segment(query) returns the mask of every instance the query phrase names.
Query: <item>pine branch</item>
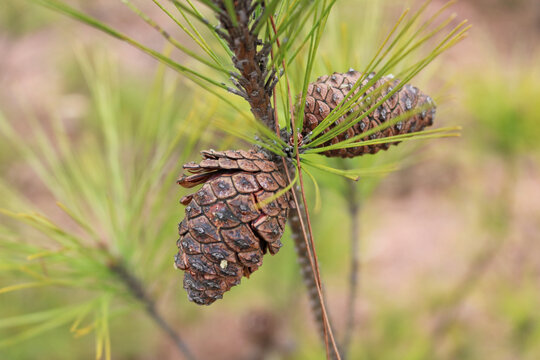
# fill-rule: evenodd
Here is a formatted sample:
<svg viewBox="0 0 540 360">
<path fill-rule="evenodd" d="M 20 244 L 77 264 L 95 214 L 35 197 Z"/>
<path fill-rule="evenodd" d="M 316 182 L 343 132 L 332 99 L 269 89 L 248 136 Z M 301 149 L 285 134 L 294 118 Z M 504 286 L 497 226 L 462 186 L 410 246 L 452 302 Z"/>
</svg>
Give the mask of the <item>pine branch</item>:
<svg viewBox="0 0 540 360">
<path fill-rule="evenodd" d="M 309 257 L 309 252 L 306 243 L 304 237 L 310 237 L 304 231 L 299 214 L 305 214 L 305 210 L 304 206 L 300 201 L 298 211 L 292 211 L 289 216 L 289 224 L 291 231 L 291 236 L 294 242 L 302 277 L 307 290 L 311 311 L 319 331 L 321 338 L 326 342 L 326 326 L 323 314 L 325 304 L 320 301 L 318 294 L 317 281 L 314 274 Z M 329 345 L 330 353 L 330 359 L 339 359 L 333 347 Z M 331 319 L 328 319 L 328 323 L 332 324 Z"/>
<path fill-rule="evenodd" d="M 360 224 L 358 218 L 360 211 L 360 206 L 357 187 L 357 183 L 345 178 L 347 188 L 346 191 L 346 196 L 351 224 L 350 231 L 350 267 L 347 302 L 346 308 L 347 320 L 344 334 L 342 342 L 343 354 L 344 358 L 347 358 L 347 355 L 350 350 L 351 339 L 355 326 L 355 307 L 358 290 L 360 264 L 359 251 Z M 343 160 L 342 164 L 346 164 Z"/>
<path fill-rule="evenodd" d="M 323 293 L 322 283 L 320 277 L 318 264 L 313 242 L 311 227 L 307 231 L 305 224 L 309 222 L 309 215 L 305 206 L 305 197 L 300 201 L 296 191 L 305 192 L 302 185 L 295 189 L 291 188 L 291 192 L 296 208 L 296 212 L 291 212 L 289 216 L 289 221 L 293 239 L 295 243 L 295 247 L 301 268 L 301 273 L 308 291 L 308 295 L 312 311 L 319 329 L 326 348 L 326 355 L 327 359 L 340 360 L 341 358 L 336 341 L 334 339 L 331 322 L 327 311 Z M 292 162 L 288 162 L 283 158 L 283 167 L 290 184 L 292 174 L 297 171 Z M 298 170 L 299 174 L 301 170 L 299 166 Z"/>
<path fill-rule="evenodd" d="M 110 264 L 110 270 L 119 276 L 118 277 L 125 285 L 132 296 L 143 304 L 147 314 L 167 335 L 172 340 L 179 352 L 183 354 L 186 359 L 190 360 L 194 360 L 196 359 L 188 347 L 184 342 L 180 336 L 170 325 L 158 311 L 155 304 L 155 301 L 149 296 L 140 280 L 121 262 Z"/>
<path fill-rule="evenodd" d="M 213 3 L 221 10 L 217 14 L 221 29 L 215 29 L 218 33 L 227 43 L 234 55 L 232 58 L 233 64 L 239 72 L 236 85 L 244 89 L 239 93 L 231 91 L 244 97 L 249 102 L 253 115 L 270 129 L 274 129 L 274 112 L 271 103 L 271 97 L 277 78 L 275 71 L 269 72 L 267 68 L 268 60 L 272 44 L 265 43 L 260 39 L 256 31 L 260 18 L 252 19 L 252 14 L 258 6 L 258 1 L 237 1 L 232 8 L 228 5 L 231 1 L 217 0 Z"/>
<path fill-rule="evenodd" d="M 313 232 L 305 194 L 300 157 L 299 158 L 298 143 L 295 128 L 293 126 L 293 136 L 295 140 L 295 148 L 299 185 L 298 190 L 302 196 L 302 203 L 303 207 L 301 206 L 297 196 L 293 193 L 294 200 L 297 205 L 297 209 L 302 209 L 303 211 L 298 213 L 302 216 L 305 215 L 305 219 L 304 223 L 307 224 L 307 232 L 305 226 L 303 226 L 303 233 L 305 242 L 307 245 L 308 255 L 313 274 L 315 278 L 317 287 L 317 299 L 320 305 L 322 312 L 322 317 L 324 328 L 324 339 L 326 347 L 327 358 L 341 360 L 341 358 L 327 311 L 323 291 L 322 282 L 320 276 L 320 270 L 314 244 Z"/>
</svg>

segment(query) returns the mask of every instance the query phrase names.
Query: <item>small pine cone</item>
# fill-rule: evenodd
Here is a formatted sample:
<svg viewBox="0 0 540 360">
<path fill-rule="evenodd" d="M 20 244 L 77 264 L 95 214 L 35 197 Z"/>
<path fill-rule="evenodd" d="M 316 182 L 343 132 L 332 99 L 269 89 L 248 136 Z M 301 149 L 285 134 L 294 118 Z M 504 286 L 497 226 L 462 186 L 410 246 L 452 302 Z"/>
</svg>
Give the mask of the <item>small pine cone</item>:
<svg viewBox="0 0 540 360">
<path fill-rule="evenodd" d="M 202 151 L 203 159 L 199 164 L 189 163 L 183 167 L 193 175 L 183 176 L 177 181 L 182 187 L 190 188 L 200 184 L 204 184 L 200 190 L 181 199 L 181 203 L 186 205 L 186 216 L 179 226 L 178 253 L 175 257 L 175 267 L 185 271 L 183 284 L 188 293 L 189 300 L 201 305 L 209 305 L 219 298 L 233 286 L 239 284 L 242 277 L 247 277 L 262 265 L 263 255 L 268 251 L 273 255 L 277 253 L 282 245 L 280 239 L 283 233 L 290 205 L 290 196 L 288 192 L 276 198 L 276 193 L 286 187 L 286 182 L 276 164 L 261 152 L 251 151 L 222 151 Z"/>
<path fill-rule="evenodd" d="M 363 133 L 418 107 L 425 107 L 421 112 L 404 119 L 391 126 L 370 135 L 362 140 L 378 139 L 422 130 L 427 126 L 432 125 L 435 112 L 435 105 L 432 99 L 419 91 L 416 87 L 406 84 L 361 121 L 342 133 L 320 146 L 321 147 L 332 145 Z M 302 134 L 305 138 L 343 99 L 361 77 L 363 73 L 351 70 L 346 73 L 335 73 L 330 76 L 322 76 L 308 86 L 305 108 L 305 116 Z M 400 81 L 387 76 L 381 78 L 374 83 L 358 101 L 367 110 L 395 88 Z M 387 150 L 391 144 L 397 145 L 398 141 L 392 143 L 378 144 L 326 151 L 321 153 L 329 157 L 353 157 L 368 154 L 373 154 L 381 150 Z M 357 103 L 349 112 L 341 117 L 324 132 L 345 121 L 348 114 L 358 111 L 360 107 Z M 373 78 L 374 72 L 363 79 L 361 85 L 355 90 L 355 94 Z M 376 96 L 369 96 L 375 90 L 377 90 Z"/>
</svg>

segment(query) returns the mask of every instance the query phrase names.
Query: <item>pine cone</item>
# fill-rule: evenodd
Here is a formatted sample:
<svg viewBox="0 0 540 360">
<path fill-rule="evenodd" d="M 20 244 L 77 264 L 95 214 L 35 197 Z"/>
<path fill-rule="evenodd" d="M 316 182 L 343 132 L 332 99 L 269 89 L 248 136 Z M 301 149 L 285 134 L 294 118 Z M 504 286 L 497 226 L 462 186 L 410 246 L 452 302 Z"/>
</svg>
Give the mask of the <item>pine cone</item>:
<svg viewBox="0 0 540 360">
<path fill-rule="evenodd" d="M 243 275 L 247 277 L 262 265 L 262 257 L 268 250 L 272 255 L 277 253 L 282 245 L 280 239 L 283 233 L 288 213 L 290 197 L 288 192 L 268 202 L 269 198 L 273 197 L 286 186 L 286 182 L 276 164 L 261 152 L 251 151 L 225 151 L 221 152 L 210 150 L 201 152 L 204 159 L 199 164 L 189 163 L 183 167 L 194 175 L 180 177 L 177 183 L 184 187 L 190 188 L 200 184 L 204 184 L 200 190 L 181 199 L 181 203 L 186 205 L 186 217 L 179 225 L 178 253 L 175 257 L 175 267 L 185 271 L 184 286 L 188 293 L 189 300 L 201 305 L 209 305 L 219 298 L 233 286 L 239 284 Z"/>
<path fill-rule="evenodd" d="M 422 106 L 428 107 L 417 113 L 367 137 L 361 140 L 376 139 L 423 130 L 427 126 L 432 125 L 435 112 L 435 105 L 432 99 L 419 91 L 416 87 L 406 84 L 361 121 L 357 123 L 352 127 L 320 146 L 323 147 L 340 142 L 367 131 L 406 112 Z M 363 75 L 359 72 L 352 70 L 346 73 L 335 73 L 330 76 L 319 77 L 316 82 L 309 84 L 306 97 L 304 125 L 302 135 L 307 136 L 347 95 L 354 85 Z M 374 83 L 358 101 L 366 104 L 363 108 L 367 110 L 397 86 L 399 81 L 387 76 L 381 78 Z M 323 154 L 329 157 L 353 157 L 388 149 L 391 144 L 397 145 L 398 142 L 388 143 L 325 151 Z M 345 121 L 348 114 L 358 111 L 360 105 L 355 105 L 349 112 L 341 117 L 324 132 Z M 373 78 L 373 72 L 363 80 L 361 85 L 355 90 L 355 94 Z M 372 98 L 369 94 L 378 88 L 376 97 Z"/>
</svg>

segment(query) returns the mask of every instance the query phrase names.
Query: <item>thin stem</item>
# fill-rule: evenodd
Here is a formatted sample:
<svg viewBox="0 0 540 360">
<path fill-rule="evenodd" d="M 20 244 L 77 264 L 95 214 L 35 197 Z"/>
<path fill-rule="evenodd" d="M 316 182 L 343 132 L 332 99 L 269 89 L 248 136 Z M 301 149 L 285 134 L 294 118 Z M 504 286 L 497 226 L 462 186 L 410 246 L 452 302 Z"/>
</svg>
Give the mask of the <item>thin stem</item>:
<svg viewBox="0 0 540 360">
<path fill-rule="evenodd" d="M 182 11 L 181 13 L 185 20 L 192 29 L 194 33 L 193 33 L 185 26 L 170 12 L 157 0 L 152 0 L 164 13 L 184 31 L 192 40 L 196 42 L 199 47 L 207 54 L 212 58 L 217 65 L 221 64 L 217 56 L 209 46 L 205 40 L 185 15 Z"/>
<path fill-rule="evenodd" d="M 246 1 L 238 2 L 233 9 L 227 6 L 227 2 L 221 1 L 214 2 L 222 10 L 216 14 L 224 31 L 219 30 L 218 34 L 227 42 L 228 46 L 234 55 L 232 59 L 234 65 L 240 75 L 237 80 L 241 88 L 239 94 L 249 102 L 253 115 L 269 129 L 274 129 L 274 112 L 271 102 L 271 96 L 275 82 L 275 75 L 269 72 L 266 66 L 268 62 L 268 57 L 271 48 L 270 44 L 265 44 L 254 30 L 250 18 L 253 1 Z M 262 44 L 264 44 L 259 51 L 258 47 Z M 232 9 L 235 13 L 231 14 Z"/>
<path fill-rule="evenodd" d="M 322 339 L 326 338 L 325 332 L 325 328 L 322 312 L 322 307 L 317 297 L 318 288 L 310 263 L 306 242 L 304 241 L 303 230 L 299 213 L 294 211 L 289 215 L 289 223 L 291 231 L 291 236 L 294 242 L 301 274 L 308 293 L 310 307 Z"/>
<path fill-rule="evenodd" d="M 462 309 L 462 304 L 466 299 L 477 287 L 504 245 L 508 230 L 509 209 L 512 209 L 514 200 L 512 192 L 515 188 L 515 164 L 510 161 L 507 165 L 509 175 L 506 176 L 505 180 L 500 189 L 500 193 L 491 209 L 485 212 L 485 217 L 483 220 L 499 225 L 492 232 L 492 237 L 490 243 L 486 246 L 473 258 L 466 271 L 454 287 L 446 295 L 435 309 L 438 319 L 432 332 L 432 342 L 436 350 L 440 341 L 449 333 L 459 320 L 460 313 Z"/>
<path fill-rule="evenodd" d="M 320 270 L 317 255 L 315 251 L 313 232 L 306 200 L 299 155 L 298 151 L 296 151 L 297 162 L 298 166 L 298 172 L 300 185 L 300 189 L 304 206 L 303 212 L 306 217 L 306 222 L 308 227 L 309 235 L 305 240 L 309 243 L 308 251 L 310 251 L 309 254 L 313 261 L 312 265 L 318 287 L 318 296 L 319 296 L 322 308 L 323 320 L 325 324 L 325 341 L 327 341 L 326 336 L 328 337 L 332 345 L 332 349 L 335 353 L 337 360 L 341 359 L 329 320 L 326 310 L 322 289 L 322 285 L 320 277 Z M 296 150 L 298 145 L 296 142 Z"/>
<path fill-rule="evenodd" d="M 326 311 L 326 306 L 323 295 L 323 290 L 320 280 L 317 276 L 318 272 L 315 269 L 312 241 L 312 237 L 307 233 L 305 223 L 306 210 L 303 202 L 298 201 L 298 196 L 294 188 L 290 190 L 298 211 L 289 213 L 289 221 L 293 240 L 294 240 L 303 279 L 308 291 L 308 295 L 312 312 L 319 329 L 322 339 L 324 340 L 327 353 L 327 359 L 340 359 L 339 351 L 332 335 L 330 337 L 333 343 L 331 348 L 328 343 L 328 333 L 332 334 L 331 330 L 332 328 L 330 319 Z M 284 161 L 284 169 L 289 182 L 291 182 L 291 177 L 290 173 L 295 171 L 294 167 Z"/>
<path fill-rule="evenodd" d="M 346 308 L 347 320 L 342 343 L 342 349 L 344 358 L 346 358 L 350 350 L 350 345 L 355 326 L 355 315 L 356 301 L 358 293 L 360 264 L 359 253 L 360 225 L 358 217 L 360 212 L 360 204 L 358 196 L 357 183 L 345 178 L 346 186 L 346 196 L 350 220 L 351 221 L 350 234 L 350 267 L 347 302 Z M 344 169 L 346 166 L 346 162 L 342 161 Z"/>
<path fill-rule="evenodd" d="M 173 342 L 180 353 L 182 353 L 185 359 L 192 360 L 196 359 L 191 352 L 180 336 L 169 324 L 158 311 L 156 307 L 155 302 L 147 293 L 142 283 L 130 270 L 126 268 L 124 264 L 120 262 L 117 262 L 110 265 L 111 271 L 118 275 L 118 277 L 125 285 L 132 296 L 143 304 L 147 314 L 169 337 Z"/>
</svg>

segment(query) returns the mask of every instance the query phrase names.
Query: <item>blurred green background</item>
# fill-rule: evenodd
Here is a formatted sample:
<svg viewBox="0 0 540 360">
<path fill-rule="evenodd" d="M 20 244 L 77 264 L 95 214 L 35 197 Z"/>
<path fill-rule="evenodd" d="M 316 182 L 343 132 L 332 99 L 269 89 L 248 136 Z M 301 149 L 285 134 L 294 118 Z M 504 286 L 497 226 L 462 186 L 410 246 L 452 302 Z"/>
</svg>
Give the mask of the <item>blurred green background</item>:
<svg viewBox="0 0 540 360">
<path fill-rule="evenodd" d="M 420 144 L 402 144 L 382 154 L 354 160 L 327 162 L 337 167 L 361 167 L 398 161 L 400 169 L 384 177 L 362 179 L 352 187 L 342 178 L 314 171 L 320 186 L 323 206 L 312 210 L 315 238 L 329 306 L 339 340 L 349 316 L 346 311 L 352 221 L 359 225 L 360 278 L 350 359 L 540 359 L 540 2 L 533 0 L 463 0 L 451 7 L 459 20 L 467 18 L 474 26 L 469 37 L 423 71 L 413 82 L 438 102 L 436 126 L 462 125 L 462 138 L 440 139 Z M 61 201 L 94 230 L 99 245 L 127 259 L 129 267 L 143 280 L 158 307 L 200 359 L 317 359 L 325 357 L 309 309 L 289 232 L 285 232 L 281 253 L 264 259 L 265 266 L 209 308 L 189 303 L 181 286 L 182 275 L 172 269 L 177 223 L 183 216 L 183 207 L 176 202 L 185 192 L 173 183 L 184 161 L 197 161 L 199 150 L 211 147 L 220 149 L 247 146 L 211 126 L 214 119 L 232 121 L 231 126 L 248 126 L 213 98 L 142 53 L 103 34 L 26 1 L 5 0 L 0 3 L 0 106 L 3 128 L 0 144 L 0 207 L 15 212 L 40 212 L 61 228 L 85 239 L 80 225 L 56 204 Z M 74 319 L 47 323 L 33 335 L 39 316 L 14 323 L 14 317 L 55 309 L 66 315 L 68 306 L 93 298 L 113 313 L 107 326 L 89 316 L 85 325 L 111 335 L 112 359 L 179 359 L 173 345 L 137 306 L 124 299 L 126 290 L 78 259 L 69 246 L 59 248 L 44 234 L 25 227 L 8 216 L 0 215 L 0 267 L 0 289 L 26 282 L 24 272 L 48 276 L 49 265 L 61 274 L 70 273 L 77 285 L 36 287 L 0 293 L 0 359 L 95 359 L 95 337 L 69 329 Z M 369 60 L 404 6 L 402 1 L 338 1 L 321 44 L 319 72 L 345 71 L 350 67 L 359 68 Z M 163 41 L 119 2 L 99 1 L 78 3 L 88 13 L 161 49 Z M 65 252 L 66 259 L 44 256 L 27 257 L 38 249 Z M 362 211 L 352 220 L 350 213 L 351 190 Z M 161 15 L 154 5 L 141 2 L 143 10 L 159 19 Z M 433 13 L 444 2 L 434 1 L 427 10 Z M 310 187 L 308 197 L 314 205 L 314 191 Z M 23 333 L 12 345 L 7 339 Z M 27 244 L 26 251 L 12 244 Z"/>
</svg>

